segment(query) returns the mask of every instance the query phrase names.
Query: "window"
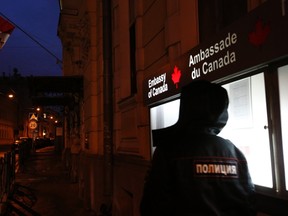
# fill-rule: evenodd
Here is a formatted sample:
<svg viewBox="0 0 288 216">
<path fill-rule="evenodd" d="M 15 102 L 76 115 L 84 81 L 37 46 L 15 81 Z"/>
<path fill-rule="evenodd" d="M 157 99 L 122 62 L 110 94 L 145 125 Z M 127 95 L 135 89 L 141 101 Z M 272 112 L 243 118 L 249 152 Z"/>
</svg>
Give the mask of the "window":
<svg viewBox="0 0 288 216">
<path fill-rule="evenodd" d="M 247 1 L 239 0 L 203 0 L 199 1 L 198 0 L 199 22 L 200 41 L 204 40 L 211 35 L 219 32 L 225 27 L 231 24 L 236 20 L 243 15 L 247 13 Z"/>
<path fill-rule="evenodd" d="M 135 23 L 133 23 L 130 27 L 130 70 L 131 88 L 131 94 L 133 94 L 137 93 L 137 88 L 136 71 L 136 36 L 135 27 Z"/>
<path fill-rule="evenodd" d="M 279 90 L 280 104 L 281 124 L 282 140 L 283 152 L 284 164 L 285 174 L 285 178 L 286 192 L 288 189 L 288 132 L 287 134 L 288 126 L 288 84 L 288 65 L 278 68 L 278 74 Z"/>
<path fill-rule="evenodd" d="M 266 102 L 264 79 L 264 74 L 262 73 L 246 78 L 222 86 L 227 89 L 230 101 L 228 110 L 229 116 L 227 124 L 219 135 L 230 140 L 243 152 L 247 159 L 252 179 L 255 184 L 271 188 L 273 187 L 272 176 L 272 168 L 269 137 Z"/>
<path fill-rule="evenodd" d="M 150 116 L 151 128 L 152 130 L 164 128 L 171 126 L 177 122 L 179 115 L 180 99 L 178 99 L 173 101 L 151 108 L 150 112 Z"/>
<path fill-rule="evenodd" d="M 150 109 L 150 114 L 151 130 L 154 130 L 168 127 L 173 125 L 177 122 L 179 117 L 180 99 L 176 99 L 178 100 L 171 101 L 167 103 L 157 106 L 154 107 Z M 153 141 L 151 140 L 151 149 L 152 155 L 156 147 L 153 147 Z"/>
<path fill-rule="evenodd" d="M 230 103 L 228 111 L 229 113 L 229 119 L 226 126 L 219 135 L 232 141 L 245 155 L 247 159 L 252 179 L 258 191 L 269 195 L 281 198 L 288 197 L 288 123 L 288 65 L 287 64 L 279 67 L 270 66 L 267 71 L 223 85 L 227 90 L 229 95 Z"/>
<path fill-rule="evenodd" d="M 131 95 L 137 93 L 137 85 L 136 66 L 136 11 L 135 7 L 136 8 L 135 4 L 136 4 L 135 0 L 129 0 L 129 16 L 130 26 L 129 30 L 130 42 L 130 79 Z"/>
</svg>

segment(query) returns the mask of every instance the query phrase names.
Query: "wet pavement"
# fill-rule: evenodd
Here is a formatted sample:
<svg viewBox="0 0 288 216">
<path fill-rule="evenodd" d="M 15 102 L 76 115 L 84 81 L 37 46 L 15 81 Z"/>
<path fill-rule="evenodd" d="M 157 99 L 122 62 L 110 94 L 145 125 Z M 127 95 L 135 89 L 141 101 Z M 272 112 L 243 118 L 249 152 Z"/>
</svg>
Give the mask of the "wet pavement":
<svg viewBox="0 0 288 216">
<path fill-rule="evenodd" d="M 60 155 L 55 154 L 53 147 L 46 147 L 46 148 L 39 150 L 31 155 L 25 162 L 24 166 L 16 173 L 16 185 L 24 186 L 24 188 L 28 189 L 36 198 L 30 207 L 31 211 L 23 215 L 59 216 L 91 216 L 96 214 L 85 209 L 82 202 L 78 196 L 78 184 L 70 182 L 68 172 L 64 167 L 64 165 Z"/>
</svg>

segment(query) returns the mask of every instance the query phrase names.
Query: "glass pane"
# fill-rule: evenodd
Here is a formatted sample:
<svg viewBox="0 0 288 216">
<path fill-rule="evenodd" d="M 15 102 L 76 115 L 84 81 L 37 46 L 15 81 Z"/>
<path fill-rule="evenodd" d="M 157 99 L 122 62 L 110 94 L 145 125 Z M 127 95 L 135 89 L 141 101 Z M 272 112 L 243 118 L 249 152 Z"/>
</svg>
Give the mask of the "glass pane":
<svg viewBox="0 0 288 216">
<path fill-rule="evenodd" d="M 179 117 L 180 99 L 178 99 L 173 101 L 157 106 L 150 109 L 150 114 L 151 130 L 159 129 L 161 128 L 165 128 L 173 125 L 177 122 Z M 151 150 L 152 154 L 154 153 L 155 147 L 153 147 L 152 135 L 151 137 L 151 145 L 152 143 Z"/>
<path fill-rule="evenodd" d="M 154 107 L 150 109 L 150 114 L 151 128 L 152 130 L 156 129 L 165 128 L 174 124 L 177 122 L 179 115 L 179 113 L 180 99 L 178 99 L 173 101 Z"/>
<path fill-rule="evenodd" d="M 282 132 L 283 152 L 284 158 L 285 178 L 286 190 L 288 190 L 288 132 L 287 134 L 288 126 L 288 84 L 288 65 L 278 68 L 279 86 L 280 104 L 281 124 Z"/>
<path fill-rule="evenodd" d="M 267 114 L 264 79 L 263 73 L 247 78 L 243 79 L 224 85 L 228 92 L 230 101 L 228 110 L 229 114 L 229 118 L 227 124 L 219 135 L 230 140 L 243 152 L 247 159 L 252 179 L 254 184 L 272 188 L 273 186 L 270 148 L 268 127 L 267 115 Z"/>
</svg>

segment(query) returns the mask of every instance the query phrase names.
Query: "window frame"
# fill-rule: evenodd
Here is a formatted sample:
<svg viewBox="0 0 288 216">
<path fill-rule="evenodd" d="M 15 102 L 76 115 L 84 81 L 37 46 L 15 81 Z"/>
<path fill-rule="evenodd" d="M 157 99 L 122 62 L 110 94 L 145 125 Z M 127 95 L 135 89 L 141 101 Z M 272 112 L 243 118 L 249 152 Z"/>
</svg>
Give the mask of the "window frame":
<svg viewBox="0 0 288 216">
<path fill-rule="evenodd" d="M 267 116 L 269 131 L 269 141 L 271 158 L 273 186 L 270 188 L 258 185 L 255 185 L 255 189 L 257 194 L 275 198 L 280 199 L 288 200 L 288 190 L 286 190 L 285 177 L 283 148 L 282 139 L 281 121 L 280 104 L 279 86 L 278 79 L 278 68 L 282 66 L 288 65 L 288 59 L 284 60 L 280 61 L 266 65 L 255 70 L 248 71 L 225 78 L 218 82 L 216 82 L 222 85 L 227 84 L 235 81 L 261 73 L 265 74 L 264 75 L 266 103 L 267 109 Z"/>
</svg>

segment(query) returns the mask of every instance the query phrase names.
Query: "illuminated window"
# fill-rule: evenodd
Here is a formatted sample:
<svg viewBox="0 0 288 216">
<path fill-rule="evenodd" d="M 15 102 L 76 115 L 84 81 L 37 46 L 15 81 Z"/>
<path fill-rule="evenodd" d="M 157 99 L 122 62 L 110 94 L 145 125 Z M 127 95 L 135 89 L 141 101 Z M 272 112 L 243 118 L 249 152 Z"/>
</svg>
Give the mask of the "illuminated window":
<svg viewBox="0 0 288 216">
<path fill-rule="evenodd" d="M 179 117 L 180 99 L 178 99 L 173 101 L 157 106 L 150 109 L 150 114 L 151 130 L 159 129 L 168 127 L 173 125 L 177 122 Z M 152 153 L 152 155 L 156 147 L 153 147 L 153 142 L 151 139 L 151 143 Z"/>
<path fill-rule="evenodd" d="M 264 74 L 262 73 L 224 85 L 223 87 L 227 89 L 230 101 L 228 110 L 229 114 L 229 118 L 227 124 L 219 135 L 232 141 L 244 154 L 247 159 L 252 179 L 254 184 L 271 188 L 273 187 L 272 174 L 271 158 L 268 126 L 264 78 Z"/>
<path fill-rule="evenodd" d="M 285 172 L 285 178 L 286 190 L 288 190 L 288 132 L 287 134 L 288 126 L 288 109 L 287 111 L 288 103 L 288 84 L 287 86 L 288 80 L 288 65 L 281 67 L 278 70 L 279 89 L 280 103 L 281 124 L 282 137 L 283 147 L 284 164 Z"/>
<path fill-rule="evenodd" d="M 151 108 L 150 112 L 151 128 L 152 130 L 156 129 L 165 128 L 170 126 L 176 123 L 178 119 L 179 115 L 180 98 L 176 100 L 172 101 L 155 107 Z"/>
</svg>

